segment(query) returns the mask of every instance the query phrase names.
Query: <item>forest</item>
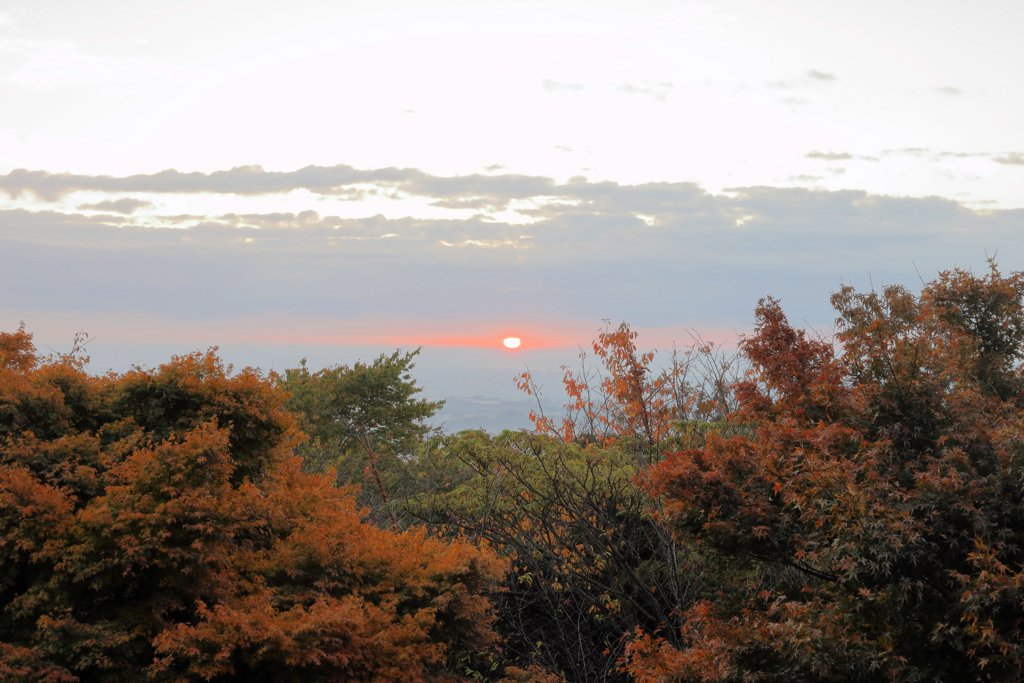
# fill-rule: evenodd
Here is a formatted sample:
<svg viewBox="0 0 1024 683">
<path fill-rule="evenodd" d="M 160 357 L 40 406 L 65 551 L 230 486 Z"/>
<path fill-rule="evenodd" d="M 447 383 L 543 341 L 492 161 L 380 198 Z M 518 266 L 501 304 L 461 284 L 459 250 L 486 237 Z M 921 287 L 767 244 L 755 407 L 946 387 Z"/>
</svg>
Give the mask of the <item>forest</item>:
<svg viewBox="0 0 1024 683">
<path fill-rule="evenodd" d="M 213 350 L 174 357 L 161 366 L 93 376 L 80 344 L 68 353 L 41 354 L 25 326 L 0 335 L 0 681 L 51 683 L 153 681 L 609 683 L 840 681 L 1019 681 L 1024 656 L 1024 273 L 1002 274 L 993 261 L 981 275 L 961 268 L 943 272 L 916 293 L 898 285 L 864 293 L 845 285 L 831 295 L 836 327 L 828 336 L 792 326 L 778 300 L 763 298 L 755 309 L 755 327 L 734 353 L 698 340 L 660 368 L 627 323 L 606 327 L 563 377 L 566 405 L 554 412 L 527 371 L 515 381 L 536 402 L 532 430 L 445 434 L 427 426 L 441 403 L 420 399 L 412 374 L 417 352 L 396 351 L 367 363 L 310 370 L 305 363 L 281 373 L 230 367 Z"/>
</svg>

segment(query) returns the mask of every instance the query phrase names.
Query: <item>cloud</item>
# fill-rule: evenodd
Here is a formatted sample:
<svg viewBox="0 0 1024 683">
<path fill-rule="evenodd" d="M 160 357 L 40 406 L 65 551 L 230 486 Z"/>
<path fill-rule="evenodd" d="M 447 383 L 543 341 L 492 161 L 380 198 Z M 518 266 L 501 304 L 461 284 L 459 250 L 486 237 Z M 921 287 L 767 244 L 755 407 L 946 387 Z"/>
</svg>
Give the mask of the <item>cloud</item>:
<svg viewBox="0 0 1024 683">
<path fill-rule="evenodd" d="M 288 192 L 299 188 L 322 194 L 334 194 L 338 189 L 357 184 L 373 182 L 392 183 L 412 182 L 426 174 L 415 170 L 390 168 L 371 171 L 359 171 L 349 166 L 340 165 L 332 167 L 309 166 L 292 172 L 269 172 L 258 166 L 243 166 L 207 174 L 198 172 L 184 173 L 171 169 L 152 174 L 143 174 L 121 177 L 84 175 L 15 169 L 5 176 L 0 176 L 0 190 L 13 197 L 32 192 L 45 200 L 54 201 L 71 192 L 78 191 L 174 193 L 198 193 L 203 192 L 254 195 Z"/>
<path fill-rule="evenodd" d="M 693 182 L 659 182 L 625 185 L 609 181 L 593 182 L 579 175 L 559 184 L 549 177 L 512 174 L 437 176 L 414 169 L 385 168 L 365 171 L 342 165 L 330 167 L 311 166 L 291 172 L 268 172 L 253 166 L 209 173 L 181 173 L 173 169 L 153 174 L 121 177 L 62 174 L 20 170 L 0 177 L 0 188 L 13 194 L 28 193 L 57 198 L 75 190 L 122 192 L 129 188 L 156 193 L 270 194 L 304 188 L 315 194 L 344 197 L 361 187 L 368 193 L 383 189 L 426 199 L 435 207 L 472 210 L 478 214 L 471 219 L 434 220 L 412 219 L 403 224 L 377 216 L 361 219 L 343 219 L 309 210 L 295 213 L 149 216 L 139 226 L 189 227 L 191 231 L 217 228 L 283 230 L 274 240 L 295 240 L 323 229 L 342 239 L 368 239 L 380 232 L 367 226 L 388 225 L 382 232 L 400 234 L 405 245 L 411 240 L 430 245 L 443 241 L 453 244 L 469 241 L 505 242 L 523 233 L 521 222 L 514 225 L 486 213 L 509 210 L 533 221 L 529 233 L 538 235 L 534 245 L 545 246 L 549 235 L 561 235 L 569 241 L 602 242 L 606 229 L 613 243 L 622 237 L 617 226 L 664 227 L 681 230 L 720 229 L 753 212 L 743 201 L 754 190 L 743 188 L 714 196 Z M 143 200 L 121 199 L 81 206 L 90 210 L 121 210 L 122 216 L 91 216 L 83 214 L 32 212 L 18 215 L 24 220 L 45 215 L 86 225 L 134 226 L 131 203 Z M 832 161 L 852 158 L 846 152 L 811 152 L 807 157 Z M 586 225 L 582 233 L 558 231 L 569 225 Z M 862 204 L 856 203 L 836 211 L 857 213 Z M 821 180 L 821 175 L 792 176 L 799 181 Z M 845 172 L 842 167 L 826 167 L 832 175 Z M 802 201 L 836 194 L 805 195 Z M 926 200 L 901 199 L 905 206 Z M 908 149 L 899 152 L 917 154 L 928 150 Z M 756 188 L 758 197 L 766 196 L 767 188 Z M 776 188 L 777 196 L 788 196 L 785 189 Z M 260 236 L 262 244 L 272 236 L 268 233 Z M 16 230 L 8 237 L 23 239 Z M 1009 154 L 1001 163 L 1014 163 Z"/>
<path fill-rule="evenodd" d="M 390 168 L 363 170 L 341 165 L 328 167 L 310 166 L 290 172 L 268 172 L 256 165 L 209 173 L 183 173 L 172 169 L 152 174 L 119 177 L 60 174 L 21 170 L 0 177 L 0 189 L 14 195 L 27 193 L 55 199 L 81 189 L 96 192 L 203 193 L 264 195 L 304 188 L 315 195 L 352 199 L 373 193 L 398 193 L 404 197 L 420 197 L 433 207 L 471 212 L 474 217 L 443 220 L 410 219 L 408 224 L 395 223 L 380 216 L 355 220 L 321 215 L 314 210 L 271 214 L 239 213 L 209 215 L 154 216 L 148 211 L 144 219 L 136 219 L 132 203 L 143 199 L 116 199 L 81 206 L 81 210 L 117 212 L 121 215 L 107 217 L 59 213 L 53 215 L 92 225 L 189 227 L 188 234 L 171 231 L 180 238 L 210 240 L 209 230 L 259 229 L 285 231 L 248 236 L 262 246 L 272 242 L 284 248 L 292 240 L 324 230 L 323 240 L 342 240 L 350 248 L 364 251 L 372 248 L 363 242 L 391 233 L 399 234 L 401 245 L 429 248 L 440 243 L 509 245 L 519 249 L 524 222 L 531 224 L 533 259 L 544 258 L 558 250 L 547 238 L 556 234 L 566 239 L 558 243 L 619 244 L 607 257 L 621 252 L 622 230 L 716 230 L 735 225 L 738 218 L 756 214 L 741 200 L 749 191 L 740 187 L 740 196 L 712 195 L 695 183 L 683 182 L 624 185 L 608 181 L 592 182 L 580 175 L 561 183 L 547 177 L 504 173 L 438 176 L 415 169 Z M 857 158 L 845 152 L 811 151 L 805 156 L 829 162 Z M 820 174 L 791 175 L 789 182 L 812 183 L 823 180 Z M 1001 163 L 1024 163 L 1024 156 L 1014 153 L 995 159 Z M 919 155 L 929 150 L 910 148 L 890 152 Z M 831 166 L 822 170 L 835 175 L 846 172 L 844 168 Z M 521 216 L 513 225 L 503 211 Z M 836 208 L 837 215 L 860 209 Z M 834 215 L 821 220 L 833 224 Z M 387 228 L 369 227 L 388 222 Z M 14 231 L 8 237 L 22 240 Z"/>
<path fill-rule="evenodd" d="M 931 151 L 929 148 L 908 147 L 908 148 L 882 150 L 882 154 L 888 155 L 899 154 L 905 154 L 913 156 L 920 156 Z"/>
<path fill-rule="evenodd" d="M 581 83 L 565 82 L 546 78 L 541 81 L 540 86 L 543 91 L 548 94 L 567 93 L 574 93 L 579 94 L 586 90 L 586 85 Z"/>
<path fill-rule="evenodd" d="M 836 77 L 832 74 L 811 69 L 807 73 L 807 77 L 817 80 L 824 81 L 831 81 L 836 80 Z"/>
<path fill-rule="evenodd" d="M 341 224 L 341 219 L 336 217 L 329 217 L 323 220 L 316 211 L 308 210 L 297 213 L 283 212 L 264 214 L 239 214 L 231 213 L 217 216 L 214 223 L 206 221 L 205 225 L 225 225 L 237 228 L 248 227 L 264 230 L 279 229 L 320 228 L 332 228 Z"/>
<path fill-rule="evenodd" d="M 944 94 L 949 95 L 956 96 L 962 94 L 960 89 L 949 86 L 941 87 L 935 88 L 936 91 Z"/>
<path fill-rule="evenodd" d="M 519 259 L 516 250 L 531 249 L 530 263 L 615 262 L 638 258 L 634 265 L 643 268 L 644 259 L 680 254 L 715 254 L 712 260 L 730 268 L 731 259 L 754 259 L 770 269 L 786 267 L 817 268 L 820 261 L 794 262 L 794 243 L 806 248 L 824 236 L 861 249 L 873 244 L 880 259 L 893 255 L 883 244 L 929 233 L 939 241 L 948 229 L 1002 230 L 1024 215 L 1024 211 L 979 214 L 951 200 L 879 197 L 853 190 L 830 191 L 772 187 L 732 187 L 717 196 L 689 182 L 653 182 L 630 185 L 575 177 L 559 184 L 539 176 L 493 176 L 494 183 L 476 185 L 472 196 L 461 183 L 445 184 L 448 179 L 430 176 L 424 187 L 439 205 L 461 208 L 499 204 L 512 195 L 532 201 L 521 213 L 535 220 L 527 227 L 481 215 L 466 219 L 442 219 L 324 216 L 311 210 L 301 212 L 162 216 L 170 227 L 152 228 L 153 215 L 136 224 L 131 217 L 17 209 L 0 212 L 0 241 L 51 247 L 78 245 L 165 246 L 225 249 L 232 253 L 313 254 L 317 260 L 373 256 L 408 266 L 452 258 L 437 251 L 440 244 L 488 247 L 486 259 Z M 768 250 L 750 246 L 764 239 L 775 245 L 782 237 L 805 236 L 796 243 L 785 240 Z M 759 225 L 758 232 L 735 232 L 737 220 L 745 227 Z M 819 180 L 822 176 L 793 176 L 797 180 Z M 353 265 L 359 271 L 371 266 Z"/>
<path fill-rule="evenodd" d="M 1024 165 L 1024 153 L 1016 152 L 1008 152 L 998 155 L 987 152 L 943 152 L 936 154 L 936 158 L 969 158 L 988 159 L 996 163 L 1007 165 Z M 919 154 L 929 150 L 908 150 L 912 153 Z"/>
<path fill-rule="evenodd" d="M 152 174 L 142 174 L 122 177 L 85 175 L 16 169 L 5 176 L 0 176 L 0 190 L 12 197 L 33 194 L 47 201 L 55 201 L 75 191 L 196 194 L 200 193 L 231 194 L 254 196 L 289 192 L 303 188 L 314 194 L 355 199 L 362 198 L 362 191 L 357 186 L 370 184 L 409 194 L 448 200 L 457 198 L 472 199 L 481 196 L 494 198 L 496 208 L 504 207 L 510 200 L 544 194 L 555 182 L 548 177 L 505 175 L 497 176 L 474 174 L 466 176 L 442 177 L 430 175 L 415 169 L 386 168 L 373 170 L 359 170 L 347 165 L 328 166 L 309 166 L 290 172 L 265 171 L 261 166 L 241 166 L 225 171 L 184 173 L 171 169 Z"/>
<path fill-rule="evenodd" d="M 125 198 L 118 200 L 107 200 L 92 204 L 86 204 L 78 205 L 78 210 L 111 211 L 123 214 L 131 214 L 140 208 L 147 208 L 153 206 L 153 202 L 129 198 Z"/>
<path fill-rule="evenodd" d="M 780 79 L 764 82 L 765 87 L 776 90 L 794 90 L 805 89 L 815 81 L 826 82 L 837 80 L 835 76 L 831 74 L 815 70 L 810 70 L 802 77 L 787 79 Z M 800 104 L 805 103 L 809 100 L 803 100 L 790 98 L 782 102 L 792 104 Z"/>
<path fill-rule="evenodd" d="M 818 159 L 832 161 L 853 159 L 853 156 L 845 152 L 829 152 L 811 151 L 804 156 L 807 158 Z"/>
<path fill-rule="evenodd" d="M 424 175 L 415 182 L 437 202 L 499 204 L 510 196 L 529 198 L 530 227 L 484 216 L 462 219 L 387 218 L 381 215 L 349 219 L 310 211 L 163 217 L 171 227 L 153 228 L 131 216 L 16 210 L 0 211 L 0 291 L 8 293 L 0 307 L 136 314 L 155 311 L 172 319 L 224 321 L 240 316 L 258 320 L 278 312 L 344 321 L 376 316 L 390 321 L 436 319 L 466 330 L 483 321 L 526 320 L 539 327 L 617 319 L 648 326 L 700 324 L 746 325 L 756 299 L 769 293 L 782 298 L 797 320 L 829 321 L 827 293 L 852 278 L 865 285 L 869 271 L 886 282 L 915 277 L 912 262 L 928 273 L 974 258 L 982 263 L 985 251 L 1016 245 L 1024 211 L 975 211 L 960 203 L 938 198 L 887 197 L 849 190 L 831 192 L 798 188 L 736 187 L 715 195 L 692 183 L 647 183 L 628 185 L 576 177 L 562 184 L 536 176 L 494 176 L 486 182 Z M 1023 268 L 1024 262 L 1005 261 L 1006 270 Z"/>
<path fill-rule="evenodd" d="M 999 157 L 994 157 L 992 160 L 1000 164 L 1011 165 L 1024 165 L 1024 154 L 1017 152 L 1012 152 Z"/>
<path fill-rule="evenodd" d="M 658 82 L 640 81 L 636 83 L 629 83 L 618 86 L 614 91 L 630 95 L 639 96 L 647 98 L 657 102 L 666 102 L 670 93 L 675 87 L 673 83 L 669 82 Z"/>
</svg>

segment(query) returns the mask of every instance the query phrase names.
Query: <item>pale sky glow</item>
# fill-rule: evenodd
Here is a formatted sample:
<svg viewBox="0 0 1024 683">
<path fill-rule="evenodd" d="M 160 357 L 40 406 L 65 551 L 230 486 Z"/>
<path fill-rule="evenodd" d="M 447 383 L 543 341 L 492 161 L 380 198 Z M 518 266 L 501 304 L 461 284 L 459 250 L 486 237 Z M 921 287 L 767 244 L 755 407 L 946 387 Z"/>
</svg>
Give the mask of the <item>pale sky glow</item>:
<svg viewBox="0 0 1024 683">
<path fill-rule="evenodd" d="M 693 328 L 717 333 L 748 330 L 757 298 L 772 293 L 808 325 L 829 325 L 828 293 L 842 283 L 916 282 L 954 264 L 979 266 L 996 249 L 1005 271 L 1024 268 L 1024 100 L 1021 2 L 741 0 L 718 2 L 337 2 L 302 0 L 286 3 L 9 0 L 0 13 L 0 329 L 25 322 L 61 340 L 74 321 L 117 343 L 181 335 L 181 344 L 218 343 L 217 335 L 245 343 L 396 344 L 497 345 L 503 330 L 529 330 L 530 348 L 585 345 L 602 319 L 628 320 L 660 339 Z M 146 319 L 145 332 L 132 332 L 132 321 Z"/>
</svg>

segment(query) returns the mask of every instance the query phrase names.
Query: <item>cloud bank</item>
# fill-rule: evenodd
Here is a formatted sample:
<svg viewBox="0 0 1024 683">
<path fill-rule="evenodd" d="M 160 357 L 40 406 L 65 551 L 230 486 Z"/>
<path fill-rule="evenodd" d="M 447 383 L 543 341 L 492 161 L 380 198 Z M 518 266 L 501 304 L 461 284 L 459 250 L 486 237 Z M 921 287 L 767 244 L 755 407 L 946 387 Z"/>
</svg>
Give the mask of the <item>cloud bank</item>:
<svg viewBox="0 0 1024 683">
<path fill-rule="evenodd" d="M 265 320 L 269 327 L 286 318 L 336 321 L 340 329 L 378 325 L 407 330 L 413 344 L 418 330 L 449 328 L 465 335 L 511 321 L 563 339 L 568 329 L 591 328 L 603 318 L 654 328 L 749 328 L 756 299 L 769 294 L 781 298 L 796 319 L 819 325 L 832 321 L 826 298 L 844 281 L 863 287 L 896 281 L 917 287 L 915 266 L 926 278 L 955 265 L 981 265 L 997 249 L 1004 269 L 1024 269 L 1021 232 L 1024 210 L 976 211 L 950 199 L 876 196 L 862 191 L 815 191 L 795 188 L 743 187 L 712 195 L 693 182 L 623 184 L 574 178 L 562 183 L 540 176 L 503 175 L 439 177 L 414 169 L 359 170 L 348 166 L 311 166 L 292 172 L 270 172 L 251 166 L 205 174 L 173 171 L 123 177 L 16 171 L 0 178 L 0 189 L 13 196 L 63 197 L 82 190 L 151 197 L 165 193 L 263 195 L 303 189 L 320 196 L 345 197 L 353 193 L 394 192 L 426 198 L 435 206 L 479 211 L 470 217 L 436 218 L 341 217 L 308 210 L 295 212 L 156 215 L 146 199 L 135 196 L 79 205 L 80 211 L 8 209 L 0 212 L 0 310 L 163 316 L 178 321 Z M 496 210 L 517 214 L 526 223 L 497 219 Z M 814 159 L 839 160 L 844 153 L 815 153 Z"/>
</svg>

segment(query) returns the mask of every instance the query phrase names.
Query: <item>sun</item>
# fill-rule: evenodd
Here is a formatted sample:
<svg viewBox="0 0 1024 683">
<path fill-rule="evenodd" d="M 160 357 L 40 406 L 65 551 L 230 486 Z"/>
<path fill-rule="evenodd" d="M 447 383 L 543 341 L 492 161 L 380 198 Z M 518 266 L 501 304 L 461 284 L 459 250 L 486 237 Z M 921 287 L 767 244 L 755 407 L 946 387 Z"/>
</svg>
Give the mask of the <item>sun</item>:
<svg viewBox="0 0 1024 683">
<path fill-rule="evenodd" d="M 504 346 L 510 349 L 516 348 L 520 346 L 521 342 L 520 338 L 511 337 L 503 340 Z"/>
</svg>

